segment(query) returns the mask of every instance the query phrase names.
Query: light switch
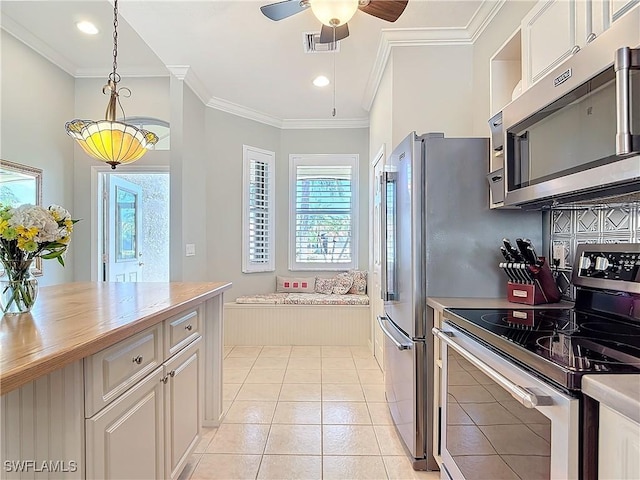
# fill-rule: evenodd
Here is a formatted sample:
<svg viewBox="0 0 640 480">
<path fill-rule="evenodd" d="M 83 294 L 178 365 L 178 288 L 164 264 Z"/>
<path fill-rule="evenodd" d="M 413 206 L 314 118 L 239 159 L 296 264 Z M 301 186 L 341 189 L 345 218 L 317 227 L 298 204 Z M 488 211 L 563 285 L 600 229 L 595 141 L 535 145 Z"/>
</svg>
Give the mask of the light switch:
<svg viewBox="0 0 640 480">
<path fill-rule="evenodd" d="M 185 247 L 185 252 L 186 256 L 195 256 L 196 253 L 195 244 L 186 244 Z"/>
</svg>

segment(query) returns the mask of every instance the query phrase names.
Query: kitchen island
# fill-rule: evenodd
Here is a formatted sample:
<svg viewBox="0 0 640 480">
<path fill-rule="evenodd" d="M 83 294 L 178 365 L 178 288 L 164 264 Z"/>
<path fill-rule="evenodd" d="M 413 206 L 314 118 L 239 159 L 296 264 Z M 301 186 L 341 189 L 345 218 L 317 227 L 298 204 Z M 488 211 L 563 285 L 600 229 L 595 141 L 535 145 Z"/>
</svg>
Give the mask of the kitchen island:
<svg viewBox="0 0 640 480">
<path fill-rule="evenodd" d="M 1 478 L 19 478 L 25 473 L 32 478 L 112 478 L 176 478 L 199 439 L 199 426 L 218 426 L 222 414 L 223 294 L 232 284 L 224 282 L 194 283 L 97 283 L 85 282 L 42 287 L 32 313 L 3 317 L 0 321 L 0 440 Z"/>
</svg>

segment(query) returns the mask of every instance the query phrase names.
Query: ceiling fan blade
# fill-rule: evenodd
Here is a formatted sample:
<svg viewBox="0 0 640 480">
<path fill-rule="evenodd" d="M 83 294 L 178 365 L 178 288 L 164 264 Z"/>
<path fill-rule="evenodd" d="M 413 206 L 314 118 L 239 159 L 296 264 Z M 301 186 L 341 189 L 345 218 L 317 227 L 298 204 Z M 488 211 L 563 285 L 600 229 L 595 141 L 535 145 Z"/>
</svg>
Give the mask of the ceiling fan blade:
<svg viewBox="0 0 640 480">
<path fill-rule="evenodd" d="M 320 39 L 318 43 L 324 44 L 325 43 L 333 43 L 334 39 L 333 27 L 330 27 L 323 24 L 320 35 Z M 335 41 L 341 40 L 349 36 L 349 31 L 348 24 L 344 24 L 335 28 Z"/>
<path fill-rule="evenodd" d="M 398 19 L 405 9 L 408 2 L 408 0 L 370 0 L 370 2 L 366 5 L 358 7 L 360 10 L 368 14 L 390 22 L 394 22 Z"/>
<path fill-rule="evenodd" d="M 262 6 L 260 8 L 263 14 L 271 20 L 278 21 L 298 13 L 308 8 L 308 3 L 303 4 L 298 0 L 286 0 L 280 2 Z"/>
</svg>

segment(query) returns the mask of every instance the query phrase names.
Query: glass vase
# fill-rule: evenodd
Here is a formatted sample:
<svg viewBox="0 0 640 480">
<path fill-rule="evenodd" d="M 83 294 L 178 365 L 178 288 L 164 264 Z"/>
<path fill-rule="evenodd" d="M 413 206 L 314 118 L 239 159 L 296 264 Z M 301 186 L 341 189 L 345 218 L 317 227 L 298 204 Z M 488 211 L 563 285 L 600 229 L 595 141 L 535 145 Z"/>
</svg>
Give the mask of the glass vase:
<svg viewBox="0 0 640 480">
<path fill-rule="evenodd" d="M 38 284 L 37 280 L 33 275 L 30 268 L 32 260 L 25 261 L 3 261 L 4 272 L 0 278 L 0 309 L 4 315 L 16 315 L 30 311 L 35 303 L 38 292 Z"/>
</svg>

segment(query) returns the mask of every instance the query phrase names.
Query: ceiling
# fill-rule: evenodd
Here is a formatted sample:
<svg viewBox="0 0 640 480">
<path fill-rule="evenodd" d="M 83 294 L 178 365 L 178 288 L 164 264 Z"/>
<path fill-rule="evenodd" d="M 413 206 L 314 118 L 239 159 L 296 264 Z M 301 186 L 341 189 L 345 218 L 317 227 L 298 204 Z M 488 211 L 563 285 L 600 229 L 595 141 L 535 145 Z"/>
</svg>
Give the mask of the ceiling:
<svg viewBox="0 0 640 480">
<path fill-rule="evenodd" d="M 367 125 L 370 106 L 391 45 L 416 45 L 445 41 L 452 43 L 469 42 L 477 31 L 501 4 L 501 0 L 410 0 L 402 16 L 393 24 L 358 11 L 349 23 L 351 36 L 340 42 L 340 53 L 303 53 L 304 32 L 319 32 L 320 24 L 309 9 L 276 23 L 261 14 L 259 7 L 269 1 L 239 0 L 120 0 L 118 71 L 123 79 L 121 85 L 125 86 L 127 76 L 166 76 L 169 71 L 179 74 L 186 72 L 186 81 L 207 105 L 276 125 L 288 122 L 337 122 Z M 111 70 L 112 58 L 113 4 L 105 0 L 78 1 L 16 1 L 4 0 L 0 2 L 2 27 L 75 77 L 106 77 Z M 335 83 L 337 115 L 332 119 L 333 83 L 323 88 L 314 87 L 312 80 L 321 73 Z M 100 30 L 98 35 L 88 36 L 75 29 L 75 23 L 81 20 L 91 20 Z"/>
</svg>

